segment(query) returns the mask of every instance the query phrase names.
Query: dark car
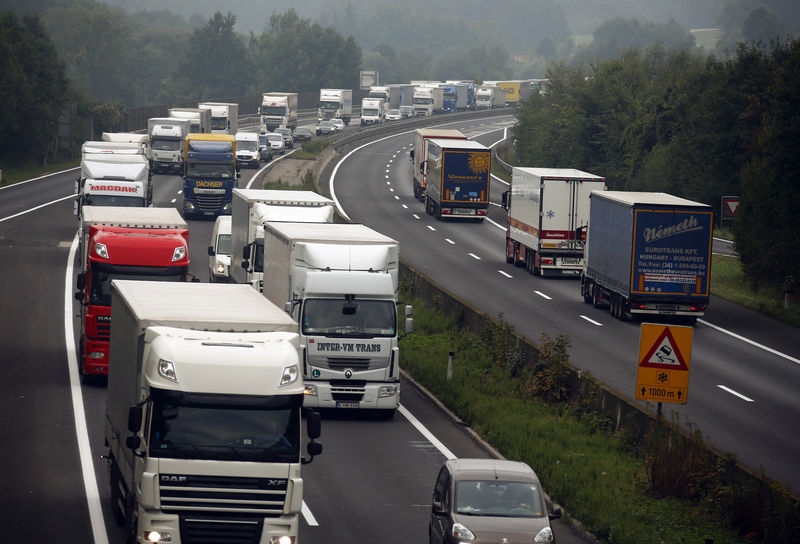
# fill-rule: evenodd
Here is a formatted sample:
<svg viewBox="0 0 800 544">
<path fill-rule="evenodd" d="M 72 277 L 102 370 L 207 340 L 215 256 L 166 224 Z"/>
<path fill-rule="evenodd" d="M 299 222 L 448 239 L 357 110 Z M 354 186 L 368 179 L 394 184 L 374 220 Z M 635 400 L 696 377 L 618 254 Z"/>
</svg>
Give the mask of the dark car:
<svg viewBox="0 0 800 544">
<path fill-rule="evenodd" d="M 259 144 L 260 160 L 263 162 L 270 162 L 273 158 L 273 151 L 270 145 L 266 134 L 262 133 L 263 134 L 259 134 Z"/>
<path fill-rule="evenodd" d="M 310 141 L 313 134 L 312 130 L 303 126 L 301 126 L 296 128 L 293 132 L 293 138 L 295 142 L 303 142 Z"/>
<path fill-rule="evenodd" d="M 549 513 L 549 506 L 535 472 L 525 463 L 514 461 L 491 459 L 450 459 L 441 468 L 434 487 L 429 535 L 429 544 L 454 544 L 468 542 L 494 543 L 505 542 L 550 543 L 555 540 L 549 521 L 561 517 L 561 509 L 556 507 Z"/>
<path fill-rule="evenodd" d="M 316 128 L 316 133 L 318 136 L 323 135 L 333 135 L 336 131 L 336 127 L 334 123 L 330 121 L 321 121 Z"/>
</svg>

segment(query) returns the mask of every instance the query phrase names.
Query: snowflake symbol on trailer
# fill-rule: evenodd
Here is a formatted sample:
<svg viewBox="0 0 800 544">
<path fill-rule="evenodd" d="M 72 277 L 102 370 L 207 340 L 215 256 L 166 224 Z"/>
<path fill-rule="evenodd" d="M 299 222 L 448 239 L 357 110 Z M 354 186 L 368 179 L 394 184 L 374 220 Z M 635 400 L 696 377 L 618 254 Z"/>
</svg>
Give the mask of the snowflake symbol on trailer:
<svg viewBox="0 0 800 544">
<path fill-rule="evenodd" d="M 550 219 L 552 219 L 554 217 L 555 213 L 553 210 L 549 210 L 547 213 L 547 217 Z"/>
</svg>

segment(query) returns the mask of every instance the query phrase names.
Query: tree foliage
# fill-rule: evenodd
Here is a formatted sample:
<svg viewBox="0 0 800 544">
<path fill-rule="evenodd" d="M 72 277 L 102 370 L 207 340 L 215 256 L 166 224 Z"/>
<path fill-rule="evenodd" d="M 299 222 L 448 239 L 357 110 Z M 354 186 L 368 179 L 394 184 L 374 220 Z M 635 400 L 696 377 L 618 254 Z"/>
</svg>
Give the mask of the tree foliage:
<svg viewBox="0 0 800 544">
<path fill-rule="evenodd" d="M 67 85 L 63 66 L 39 18 L 34 15 L 24 15 L 21 20 L 14 12 L 0 12 L 0 101 L 4 106 L 0 111 L 0 157 L 18 163 L 27 158 L 42 160 L 51 155 L 56 136 L 57 120 L 66 101 Z"/>
<path fill-rule="evenodd" d="M 661 191 L 710 204 L 719 213 L 721 196 L 742 195 L 734 232 L 743 265 L 755 281 L 785 282 L 800 269 L 800 221 L 793 211 L 800 199 L 800 156 L 795 149 L 800 137 L 800 106 L 795 98 L 800 95 L 800 43 L 796 40 L 786 45 L 772 46 L 771 52 L 759 45 L 741 46 L 736 58 L 720 61 L 698 54 L 694 48 L 668 50 L 660 46 L 627 49 L 617 58 L 590 65 L 555 63 L 549 71 L 550 85 L 547 94 L 532 96 L 519 110 L 515 130 L 518 161 L 523 165 L 576 168 L 606 176 L 611 190 Z"/>
<path fill-rule="evenodd" d="M 293 8 L 282 15 L 275 15 L 271 18 L 269 28 L 258 37 L 252 39 L 250 48 L 255 61 L 256 71 L 253 89 L 257 92 L 273 90 L 299 91 L 310 91 L 322 88 L 358 88 L 362 50 L 352 37 L 345 38 L 331 27 L 325 27 L 298 16 Z"/>
</svg>

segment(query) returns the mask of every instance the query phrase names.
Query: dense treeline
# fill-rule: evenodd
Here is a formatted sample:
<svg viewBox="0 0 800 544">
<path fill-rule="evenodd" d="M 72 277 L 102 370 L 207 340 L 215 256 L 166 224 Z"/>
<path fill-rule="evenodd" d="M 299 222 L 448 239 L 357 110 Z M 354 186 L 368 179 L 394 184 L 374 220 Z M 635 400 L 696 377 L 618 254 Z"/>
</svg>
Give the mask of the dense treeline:
<svg viewBox="0 0 800 544">
<path fill-rule="evenodd" d="M 719 61 L 685 49 L 666 51 L 660 46 L 627 49 L 619 58 L 586 66 L 555 65 L 549 72 L 550 92 L 532 97 L 519 110 L 515 134 L 519 164 L 577 168 L 606 176 L 611 190 L 661 191 L 710 204 L 719 213 L 721 196 L 741 195 L 741 203 L 737 211 L 734 232 L 743 267 L 755 284 L 764 281 L 789 289 L 800 269 L 800 217 L 796 212 L 800 197 L 800 153 L 796 152 L 800 136 L 800 40 L 770 45 L 741 45 L 735 57 Z"/>
</svg>

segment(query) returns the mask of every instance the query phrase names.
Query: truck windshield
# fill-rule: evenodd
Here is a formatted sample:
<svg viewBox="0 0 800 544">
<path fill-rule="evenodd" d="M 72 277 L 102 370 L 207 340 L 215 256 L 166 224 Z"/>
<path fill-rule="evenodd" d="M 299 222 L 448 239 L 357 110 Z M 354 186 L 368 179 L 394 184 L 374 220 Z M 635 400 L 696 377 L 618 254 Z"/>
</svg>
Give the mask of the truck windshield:
<svg viewBox="0 0 800 544">
<path fill-rule="evenodd" d="M 187 177 L 194 179 L 233 179 L 235 175 L 234 166 L 232 163 L 216 163 L 194 162 L 187 163 Z"/>
<path fill-rule="evenodd" d="M 254 140 L 237 140 L 236 144 L 237 150 L 246 151 L 258 151 L 258 142 Z"/>
<path fill-rule="evenodd" d="M 339 109 L 341 103 L 337 102 L 323 101 L 319 105 L 319 109 L 326 111 L 334 112 Z"/>
<path fill-rule="evenodd" d="M 363 109 L 362 114 L 362 116 L 378 116 L 378 110 L 376 109 Z"/>
<path fill-rule="evenodd" d="M 286 113 L 286 106 L 261 106 L 261 114 L 271 116 L 284 116 Z"/>
<path fill-rule="evenodd" d="M 211 130 L 227 130 L 228 126 L 227 121 L 227 117 L 211 117 Z"/>
<path fill-rule="evenodd" d="M 151 149 L 154 150 L 173 151 L 177 151 L 181 149 L 182 145 L 182 141 L 178 139 L 163 139 L 160 138 L 156 139 L 151 139 Z"/>
<path fill-rule="evenodd" d="M 302 330 L 305 335 L 361 337 L 367 338 L 378 337 L 393 337 L 396 333 L 396 325 L 395 304 L 389 300 L 359 300 L 349 303 L 344 299 L 309 299 L 304 302 L 302 312 Z"/>
<path fill-rule="evenodd" d="M 413 104 L 418 105 L 427 105 L 432 104 L 432 99 L 430 98 L 413 98 Z"/>
<path fill-rule="evenodd" d="M 96 263 L 92 267 L 92 276 L 90 292 L 90 304 L 101 306 L 111 306 L 111 281 L 115 279 L 157 281 L 170 281 L 181 282 L 186 280 L 187 266 L 173 267 L 110 266 L 106 264 Z"/>
<path fill-rule="evenodd" d="M 231 255 L 232 235 L 230 234 L 219 234 L 217 239 L 216 250 L 216 255 Z"/>
<path fill-rule="evenodd" d="M 298 462 L 300 453 L 300 428 L 299 405 L 295 402 L 281 401 L 277 407 L 262 403 L 240 405 L 234 397 L 205 395 L 164 395 L 156 393 L 153 397 L 152 412 L 149 434 L 149 456 L 154 457 L 213 460 L 228 460 L 252 462 Z"/>
<path fill-rule="evenodd" d="M 145 201 L 143 197 L 139 197 L 115 195 L 99 195 L 87 194 L 83 205 L 100 206 L 136 207 L 145 207 Z"/>
</svg>

